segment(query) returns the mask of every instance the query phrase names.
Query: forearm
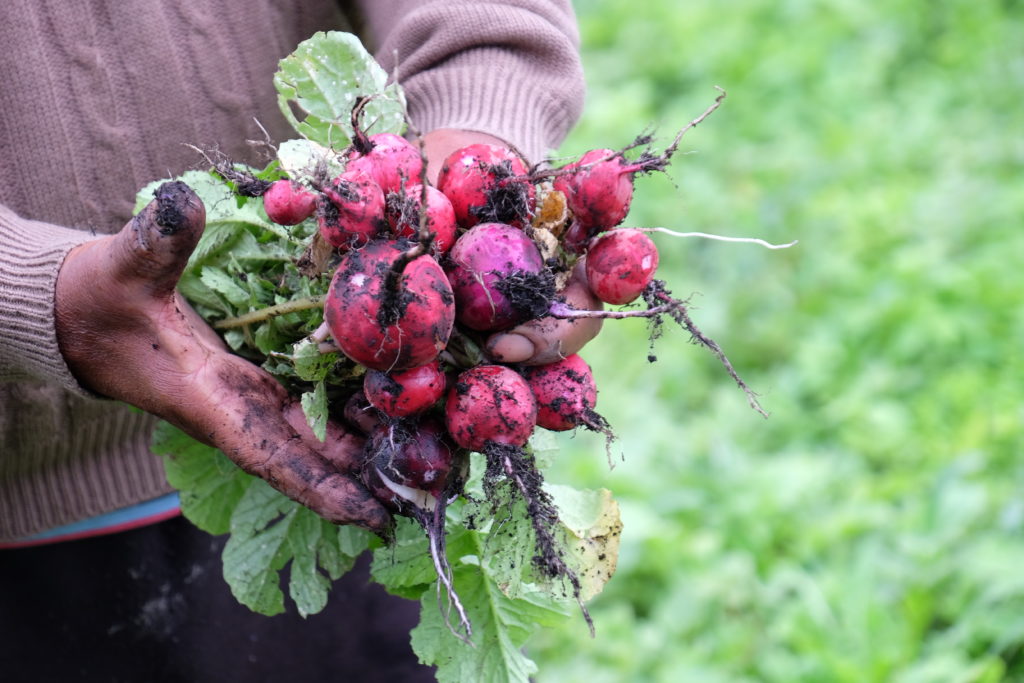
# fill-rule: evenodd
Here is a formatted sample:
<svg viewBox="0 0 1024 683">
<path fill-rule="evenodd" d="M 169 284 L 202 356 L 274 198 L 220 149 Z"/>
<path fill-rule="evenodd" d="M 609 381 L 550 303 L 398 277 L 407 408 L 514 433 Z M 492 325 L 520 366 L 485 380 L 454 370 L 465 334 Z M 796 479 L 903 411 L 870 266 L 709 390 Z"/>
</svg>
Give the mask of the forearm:
<svg viewBox="0 0 1024 683">
<path fill-rule="evenodd" d="M 494 135 L 515 146 L 532 162 L 540 160 L 550 149 L 559 144 L 582 112 L 584 85 L 578 50 L 579 38 L 571 2 L 550 0 L 454 1 L 376 0 L 362 3 L 380 62 L 389 73 L 396 73 L 407 94 L 411 119 L 420 132 L 449 128 L 478 131 Z"/>
<path fill-rule="evenodd" d="M 73 230 L 46 223 L 24 219 L 0 204 L 0 381 L 29 378 L 36 378 L 59 384 L 73 391 L 82 392 L 63 359 L 58 346 L 54 322 L 54 293 L 58 272 L 68 252 L 74 247 L 93 238 L 88 232 Z"/>
</svg>

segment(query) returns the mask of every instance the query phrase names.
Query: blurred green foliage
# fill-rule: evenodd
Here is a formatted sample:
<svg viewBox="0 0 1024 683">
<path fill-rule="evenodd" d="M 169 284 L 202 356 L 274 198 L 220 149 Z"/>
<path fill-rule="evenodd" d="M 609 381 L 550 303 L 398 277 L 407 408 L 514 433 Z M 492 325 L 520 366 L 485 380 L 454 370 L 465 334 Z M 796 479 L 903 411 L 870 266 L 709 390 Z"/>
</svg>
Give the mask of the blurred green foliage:
<svg viewBox="0 0 1024 683">
<path fill-rule="evenodd" d="M 545 681 L 715 681 L 968 682 L 1024 680 L 1024 458 L 1020 437 L 1024 404 L 1024 3 L 1014 0 L 747 0 L 680 2 L 673 0 L 578 0 L 589 95 L 584 117 L 560 153 L 624 146 L 640 133 L 652 130 L 661 146 L 712 102 L 717 84 L 729 91 L 721 109 L 685 137 L 668 175 L 641 178 L 628 223 L 800 242 L 786 251 L 658 235 L 663 277 L 677 296 L 692 296 L 694 320 L 729 356 L 772 415 L 759 417 L 712 356 L 676 328 L 654 343 L 658 363 L 647 363 L 647 330 L 642 320 L 608 321 L 600 338 L 585 350 L 602 392 L 598 407 L 617 430 L 616 469 L 609 471 L 599 435 L 568 435 L 551 480 L 612 489 L 622 506 L 625 528 L 618 574 L 592 606 L 598 638 L 591 640 L 581 622 L 537 638 L 531 646 Z"/>
</svg>

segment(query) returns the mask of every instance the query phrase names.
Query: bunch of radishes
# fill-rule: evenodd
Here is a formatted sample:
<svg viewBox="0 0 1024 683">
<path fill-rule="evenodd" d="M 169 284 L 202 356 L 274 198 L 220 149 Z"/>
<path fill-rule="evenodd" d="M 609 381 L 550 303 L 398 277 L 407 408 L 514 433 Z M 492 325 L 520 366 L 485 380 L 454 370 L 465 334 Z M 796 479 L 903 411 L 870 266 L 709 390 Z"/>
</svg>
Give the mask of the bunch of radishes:
<svg viewBox="0 0 1024 683">
<path fill-rule="evenodd" d="M 595 150 L 559 170 L 532 174 L 522 159 L 508 149 L 479 143 L 457 151 L 445 161 L 436 187 L 422 184 L 423 162 L 416 146 L 397 135 L 386 133 L 367 137 L 350 151 L 344 171 L 310 191 L 287 179 L 275 181 L 263 195 L 267 216 L 281 224 L 294 224 L 315 215 L 321 238 L 341 253 L 324 306 L 327 329 L 341 353 L 366 368 L 364 395 L 381 419 L 379 429 L 404 435 L 388 441 L 389 462 L 383 463 L 378 450 L 367 455 L 367 480 L 397 511 L 425 498 L 408 490 L 428 493 L 431 501 L 442 492 L 457 448 L 487 453 L 492 443 L 523 448 L 537 425 L 554 431 L 604 423 L 593 411 L 597 390 L 589 367 L 577 354 L 545 366 L 506 366 L 484 360 L 462 368 L 453 354 L 445 352 L 454 332 L 463 344 L 542 316 L 569 317 L 605 314 L 599 311 L 574 311 L 559 300 L 557 286 L 578 259 L 585 259 L 586 279 L 596 298 L 613 305 L 635 301 L 652 281 L 659 255 L 650 237 L 636 229 L 611 229 L 625 218 L 633 191 L 632 175 L 645 168 L 644 162 L 630 162 L 611 150 Z M 538 197 L 569 207 L 560 226 L 534 227 Z M 424 440 L 415 434 L 418 422 L 430 426 L 425 430 L 447 457 L 431 451 L 429 468 L 414 457 L 394 454 L 398 443 L 425 454 Z M 543 184 L 535 178 L 554 178 Z"/>
<path fill-rule="evenodd" d="M 717 354 L 742 387 L 719 348 L 692 326 L 683 303 L 671 297 L 661 282 L 653 279 L 658 263 L 658 250 L 643 229 L 616 228 L 626 217 L 632 197 L 634 174 L 663 168 L 674 148 L 656 156 L 646 152 L 629 161 L 624 152 L 598 148 L 559 168 L 530 168 L 513 150 L 479 143 L 456 151 L 444 163 L 435 188 L 426 183 L 422 154 L 414 144 L 390 132 L 367 136 L 357 130 L 353 143 L 342 156 L 344 170 L 330 178 L 321 170 L 300 183 L 293 179 L 276 180 L 261 192 L 269 219 L 290 226 L 315 217 L 320 242 L 330 246 L 333 275 L 324 303 L 324 325 L 313 339 L 335 347 L 365 370 L 362 390 L 347 403 L 345 415 L 368 431 L 362 481 L 391 510 L 417 519 L 428 532 L 437 573 L 451 595 L 467 634 L 470 628 L 453 589 L 444 551 L 445 506 L 463 490 L 467 452 L 481 452 L 486 459 L 485 491 L 505 481 L 524 499 L 537 539 L 536 569 L 549 578 L 565 578 L 578 591 L 578 581 L 561 554 L 554 530 L 559 518 L 526 445 L 537 426 L 557 432 L 583 426 L 610 434 L 607 424 L 594 410 L 598 392 L 589 366 L 577 353 L 545 365 L 502 364 L 486 356 L 486 337 L 541 318 L 672 317 Z M 574 309 L 561 294 L 570 277 L 582 277 L 596 299 L 620 307 L 641 298 L 647 308 L 614 311 Z"/>
</svg>

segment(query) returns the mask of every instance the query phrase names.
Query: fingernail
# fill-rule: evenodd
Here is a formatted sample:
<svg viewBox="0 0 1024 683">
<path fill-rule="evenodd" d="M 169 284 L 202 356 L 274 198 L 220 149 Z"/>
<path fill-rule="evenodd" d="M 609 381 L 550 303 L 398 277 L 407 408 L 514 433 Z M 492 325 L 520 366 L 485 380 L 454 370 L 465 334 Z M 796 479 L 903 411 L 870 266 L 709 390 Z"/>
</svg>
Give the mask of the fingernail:
<svg viewBox="0 0 1024 683">
<path fill-rule="evenodd" d="M 508 363 L 522 362 L 531 359 L 536 351 L 534 345 L 527 337 L 515 333 L 499 334 L 492 338 L 487 347 L 489 355 L 495 360 Z"/>
<path fill-rule="evenodd" d="M 194 194 L 192 190 L 182 181 L 165 182 L 158 187 L 154 193 L 157 203 L 157 209 L 155 219 L 161 233 L 165 235 L 171 235 L 177 233 L 187 224 L 188 218 L 184 212 Z"/>
</svg>

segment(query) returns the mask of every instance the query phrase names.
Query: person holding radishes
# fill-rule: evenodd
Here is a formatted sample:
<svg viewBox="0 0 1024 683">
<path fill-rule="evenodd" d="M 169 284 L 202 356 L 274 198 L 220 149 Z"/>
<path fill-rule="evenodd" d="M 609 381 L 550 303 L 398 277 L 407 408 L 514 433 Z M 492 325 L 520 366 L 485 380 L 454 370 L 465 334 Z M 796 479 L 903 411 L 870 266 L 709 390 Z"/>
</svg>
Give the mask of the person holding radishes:
<svg viewBox="0 0 1024 683">
<path fill-rule="evenodd" d="M 253 1 L 98 3 L 75 9 L 19 0 L 9 5 L 2 28 L 5 83 L 0 128 L 5 157 L 0 169 L 0 575 L 0 661 L 7 680 L 260 680 L 275 677 L 314 680 L 360 675 L 359 680 L 412 680 L 428 675 L 407 653 L 408 616 L 377 625 L 367 612 L 388 603 L 383 595 L 366 596 L 353 577 L 334 614 L 311 622 L 265 620 L 235 605 L 217 576 L 218 547 L 180 519 L 159 459 L 148 452 L 149 436 L 157 417 L 168 420 L 332 521 L 384 531 L 392 517 L 352 474 L 363 435 L 343 425 L 332 425 L 327 447 L 314 438 L 293 399 L 265 372 L 232 353 L 174 290 L 178 276 L 204 227 L 205 207 L 183 186 L 170 183 L 133 219 L 132 202 L 137 187 L 198 165 L 190 145 L 215 145 L 238 161 L 254 157 L 247 140 L 263 137 L 286 138 L 286 122 L 276 108 L 271 79 L 278 60 L 313 31 L 359 27 L 385 69 L 401 78 L 428 163 L 427 178 L 436 182 L 442 162 L 455 150 L 476 142 L 511 147 L 533 162 L 559 143 L 579 115 L 584 91 L 571 3 L 547 0 L 322 2 Z M 512 329 L 491 340 L 491 352 L 511 362 L 550 359 L 585 344 L 600 323 L 549 323 Z M 52 648 L 59 627 L 62 658 L 32 656 Z M 581 307 L 589 307 L 589 294 L 577 286 Z M 329 662 L 317 658 L 327 648 L 336 648 Z"/>
</svg>

